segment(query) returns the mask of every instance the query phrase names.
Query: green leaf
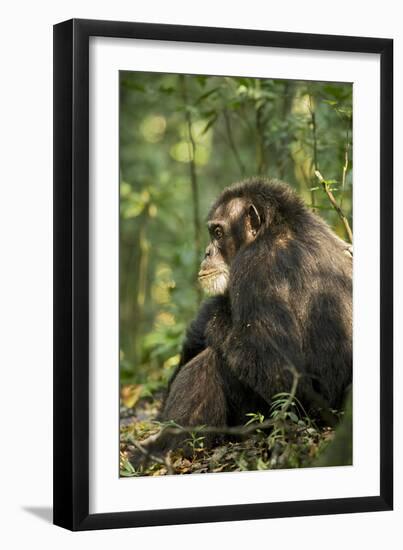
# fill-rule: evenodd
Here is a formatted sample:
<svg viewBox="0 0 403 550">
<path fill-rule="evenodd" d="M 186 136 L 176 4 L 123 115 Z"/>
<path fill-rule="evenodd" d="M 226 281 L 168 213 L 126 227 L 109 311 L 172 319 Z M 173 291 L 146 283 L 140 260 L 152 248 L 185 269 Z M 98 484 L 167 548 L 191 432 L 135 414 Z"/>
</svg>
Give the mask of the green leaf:
<svg viewBox="0 0 403 550">
<path fill-rule="evenodd" d="M 295 413 L 291 412 L 288 412 L 288 415 L 291 420 L 295 423 L 298 423 L 298 417 Z"/>
</svg>

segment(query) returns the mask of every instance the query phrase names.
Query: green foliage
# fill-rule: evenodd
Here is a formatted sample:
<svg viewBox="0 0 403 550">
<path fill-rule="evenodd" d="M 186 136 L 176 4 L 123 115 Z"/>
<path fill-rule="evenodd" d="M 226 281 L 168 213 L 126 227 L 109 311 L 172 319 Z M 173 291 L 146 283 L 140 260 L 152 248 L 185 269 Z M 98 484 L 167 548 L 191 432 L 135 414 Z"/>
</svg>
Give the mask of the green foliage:
<svg viewBox="0 0 403 550">
<path fill-rule="evenodd" d="M 344 239 L 345 228 L 315 176 L 315 169 L 320 171 L 351 224 L 352 196 L 352 160 L 351 156 L 352 120 L 352 85 L 346 84 L 212 76 L 183 76 L 171 74 L 120 72 L 120 338 L 122 383 L 142 384 L 146 395 L 164 385 L 177 362 L 185 327 L 195 314 L 202 297 L 196 283 L 196 272 L 207 238 L 203 223 L 209 205 L 225 186 L 241 179 L 259 174 L 288 181 Z"/>
<path fill-rule="evenodd" d="M 192 450 L 191 456 L 185 457 L 181 449 L 171 451 L 157 463 L 153 460 L 148 461 L 136 470 L 129 464 L 129 458 L 136 449 L 132 444 L 134 440 L 140 442 L 155 434 L 158 429 L 170 427 L 184 429 L 174 422 L 160 423 L 154 421 L 146 415 L 153 415 L 152 399 L 144 406 L 144 399 L 137 404 L 132 423 L 121 427 L 121 455 L 120 470 L 122 476 L 129 477 L 141 475 L 152 476 L 167 475 L 169 467 L 173 474 L 265 470 L 328 465 L 328 461 L 332 460 L 331 464 L 335 465 L 333 454 L 329 452 L 335 444 L 340 450 L 339 464 L 349 464 L 342 459 L 351 452 L 351 421 L 349 435 L 350 439 L 342 441 L 340 446 L 336 437 L 333 443 L 334 433 L 329 427 L 318 427 L 307 414 L 293 393 L 281 393 L 274 397 L 270 416 L 268 420 L 259 412 L 246 414 L 248 419 L 243 426 L 236 428 L 238 432 L 237 436 L 227 437 L 222 444 L 211 449 L 204 446 L 205 434 L 201 425 L 190 432 L 183 432 L 186 436 L 184 444 Z M 343 424 L 338 428 L 339 432 L 346 431 Z"/>
<path fill-rule="evenodd" d="M 202 452 L 204 449 L 204 444 L 205 436 L 201 435 L 200 436 L 198 431 L 194 431 L 190 433 L 190 437 L 185 440 L 185 444 L 187 444 L 192 450 L 194 459 L 196 457 L 198 452 Z"/>
</svg>

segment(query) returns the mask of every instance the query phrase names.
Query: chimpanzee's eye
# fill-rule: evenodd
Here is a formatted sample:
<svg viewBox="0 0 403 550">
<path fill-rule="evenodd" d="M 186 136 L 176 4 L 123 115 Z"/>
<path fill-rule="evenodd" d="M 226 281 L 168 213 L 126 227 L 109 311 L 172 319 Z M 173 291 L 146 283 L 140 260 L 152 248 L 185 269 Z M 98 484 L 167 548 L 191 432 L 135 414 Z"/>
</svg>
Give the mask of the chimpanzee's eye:
<svg viewBox="0 0 403 550">
<path fill-rule="evenodd" d="M 220 240 L 222 238 L 223 234 L 222 228 L 218 226 L 214 229 L 214 236 L 216 240 Z"/>
</svg>

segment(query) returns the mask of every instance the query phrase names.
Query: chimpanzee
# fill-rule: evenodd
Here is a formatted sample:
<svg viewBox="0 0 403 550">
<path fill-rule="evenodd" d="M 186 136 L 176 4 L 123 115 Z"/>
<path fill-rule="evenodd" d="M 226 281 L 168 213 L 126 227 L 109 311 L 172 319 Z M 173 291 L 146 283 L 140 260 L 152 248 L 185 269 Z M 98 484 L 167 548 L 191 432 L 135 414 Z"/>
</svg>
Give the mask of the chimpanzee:
<svg viewBox="0 0 403 550">
<path fill-rule="evenodd" d="M 197 316 L 188 329 L 179 366 L 172 378 L 161 417 L 163 421 L 172 420 L 183 426 L 232 426 L 246 423 L 246 413 L 259 411 L 268 414 L 273 396 L 280 392 L 290 392 L 295 371 L 300 374 L 296 395 L 308 410 L 314 410 L 318 403 L 325 403 L 332 408 L 340 407 L 346 389 L 352 380 L 352 260 L 348 245 L 336 236 L 322 219 L 305 206 L 301 198 L 285 183 L 255 178 L 227 187 L 210 209 L 207 224 L 211 239 L 199 272 L 199 281 L 205 290 L 213 295 L 203 303 Z M 178 444 L 167 436 L 160 446 L 166 450 Z"/>
</svg>

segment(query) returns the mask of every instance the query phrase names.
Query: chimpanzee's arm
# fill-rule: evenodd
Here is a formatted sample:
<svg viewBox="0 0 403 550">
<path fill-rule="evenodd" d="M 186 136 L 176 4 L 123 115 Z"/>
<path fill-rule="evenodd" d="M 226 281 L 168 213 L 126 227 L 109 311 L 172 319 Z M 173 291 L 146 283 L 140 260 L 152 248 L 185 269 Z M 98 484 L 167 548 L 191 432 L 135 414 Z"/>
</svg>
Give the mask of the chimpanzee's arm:
<svg viewBox="0 0 403 550">
<path fill-rule="evenodd" d="M 187 329 L 181 353 L 180 361 L 178 366 L 175 370 L 170 380 L 168 390 L 176 377 L 180 369 L 200 353 L 205 350 L 207 346 L 206 337 L 206 328 L 210 320 L 221 315 L 225 311 L 229 311 L 228 297 L 222 295 L 209 298 L 203 302 L 195 319 L 192 321 Z"/>
<path fill-rule="evenodd" d="M 206 338 L 206 328 L 209 321 L 215 316 L 220 315 L 223 309 L 227 310 L 229 306 L 227 305 L 228 299 L 226 296 L 214 296 L 203 302 L 196 317 L 191 323 L 187 329 L 181 355 L 180 366 L 187 363 L 207 347 Z"/>
</svg>

